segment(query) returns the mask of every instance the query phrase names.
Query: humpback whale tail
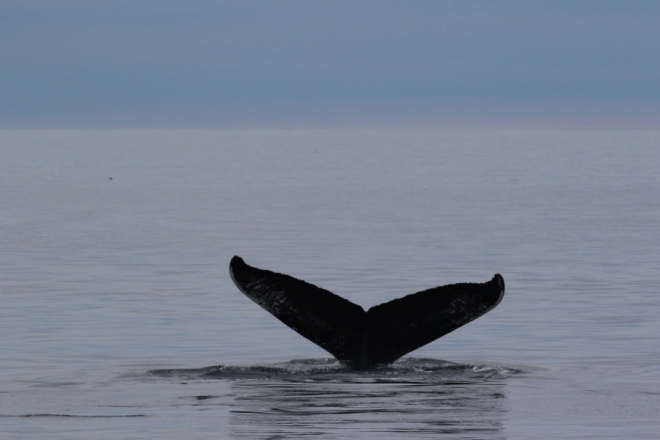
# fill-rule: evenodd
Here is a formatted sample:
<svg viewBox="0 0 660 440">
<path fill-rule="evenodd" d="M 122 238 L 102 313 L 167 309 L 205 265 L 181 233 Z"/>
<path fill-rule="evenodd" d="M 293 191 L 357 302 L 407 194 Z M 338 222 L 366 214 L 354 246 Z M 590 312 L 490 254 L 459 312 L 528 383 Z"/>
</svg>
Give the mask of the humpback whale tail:
<svg viewBox="0 0 660 440">
<path fill-rule="evenodd" d="M 229 269 L 232 280 L 241 292 L 299 334 L 323 348 L 339 360 L 357 368 L 367 368 L 374 365 L 392 363 L 400 357 L 445 335 L 490 311 L 500 303 L 504 294 L 505 285 L 501 275 L 496 274 L 491 281 L 484 283 L 462 283 L 437 287 L 413 294 L 370 308 L 366 313 L 362 307 L 324 289 L 290 276 L 252 267 L 245 263 L 241 257 L 233 256 Z"/>
</svg>

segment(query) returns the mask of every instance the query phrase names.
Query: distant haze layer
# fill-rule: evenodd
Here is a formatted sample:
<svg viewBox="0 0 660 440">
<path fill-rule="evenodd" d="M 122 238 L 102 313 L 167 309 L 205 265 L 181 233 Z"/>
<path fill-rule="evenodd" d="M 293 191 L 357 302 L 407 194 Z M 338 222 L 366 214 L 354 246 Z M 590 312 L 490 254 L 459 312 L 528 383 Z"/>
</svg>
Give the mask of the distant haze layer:
<svg viewBox="0 0 660 440">
<path fill-rule="evenodd" d="M 335 1 L 331 2 L 287 1 L 116 1 L 112 2 L 5 0 L 0 5 L 0 127 L 281 127 L 487 125 L 660 126 L 660 2 L 611 0 L 503 1 Z"/>
</svg>

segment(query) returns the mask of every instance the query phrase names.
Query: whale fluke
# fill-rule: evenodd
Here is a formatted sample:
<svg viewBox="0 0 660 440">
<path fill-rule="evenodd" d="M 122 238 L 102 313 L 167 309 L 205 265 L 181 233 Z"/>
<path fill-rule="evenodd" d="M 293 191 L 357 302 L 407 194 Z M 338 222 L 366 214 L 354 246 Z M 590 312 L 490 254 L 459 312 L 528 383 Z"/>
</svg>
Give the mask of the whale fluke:
<svg viewBox="0 0 660 440">
<path fill-rule="evenodd" d="M 229 271 L 232 279 L 240 291 L 289 327 L 327 351 L 339 360 L 357 368 L 366 368 L 378 364 L 387 364 L 445 335 L 490 311 L 500 303 L 504 295 L 505 285 L 501 275 L 496 274 L 491 281 L 484 283 L 461 283 L 437 287 L 413 294 L 375 306 L 365 312 L 363 308 L 331 292 L 290 276 L 249 266 L 238 255 L 231 259 Z"/>
</svg>

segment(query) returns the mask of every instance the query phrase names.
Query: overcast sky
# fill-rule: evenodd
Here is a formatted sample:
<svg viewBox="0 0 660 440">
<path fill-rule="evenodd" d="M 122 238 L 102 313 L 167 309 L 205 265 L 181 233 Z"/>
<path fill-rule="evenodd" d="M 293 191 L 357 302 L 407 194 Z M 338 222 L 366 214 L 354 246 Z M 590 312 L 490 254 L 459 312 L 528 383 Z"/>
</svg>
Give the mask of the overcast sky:
<svg viewBox="0 0 660 440">
<path fill-rule="evenodd" d="M 660 126 L 660 1 L 628 0 L 482 0 L 429 1 L 341 0 L 182 1 L 0 0 L 0 127 L 230 127 L 534 125 Z"/>
</svg>

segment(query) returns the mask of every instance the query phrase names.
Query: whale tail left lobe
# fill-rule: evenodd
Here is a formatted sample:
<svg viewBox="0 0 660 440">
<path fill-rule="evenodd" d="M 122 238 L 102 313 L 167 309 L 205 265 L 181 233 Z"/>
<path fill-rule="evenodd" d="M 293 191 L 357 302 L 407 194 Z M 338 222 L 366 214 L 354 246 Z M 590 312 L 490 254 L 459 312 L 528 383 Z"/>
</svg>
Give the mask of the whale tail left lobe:
<svg viewBox="0 0 660 440">
<path fill-rule="evenodd" d="M 240 291 L 292 329 L 332 354 L 335 358 L 357 368 L 367 368 L 374 365 L 391 363 L 402 356 L 443 336 L 490 311 L 501 302 L 504 294 L 504 280 L 498 273 L 487 283 L 463 283 L 437 287 L 413 294 L 373 307 L 366 312 L 359 306 L 326 290 L 293 277 L 249 266 L 240 257 L 234 256 L 230 263 L 230 276 Z"/>
</svg>

